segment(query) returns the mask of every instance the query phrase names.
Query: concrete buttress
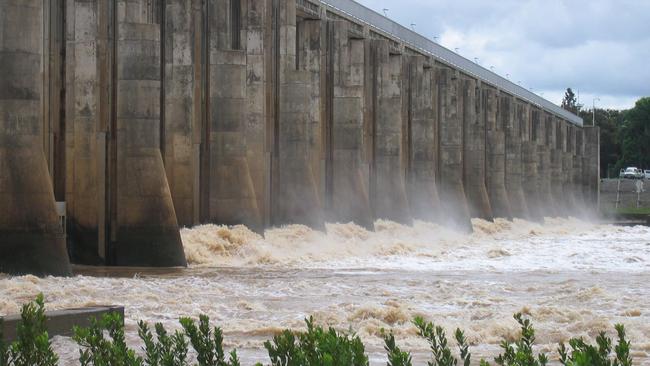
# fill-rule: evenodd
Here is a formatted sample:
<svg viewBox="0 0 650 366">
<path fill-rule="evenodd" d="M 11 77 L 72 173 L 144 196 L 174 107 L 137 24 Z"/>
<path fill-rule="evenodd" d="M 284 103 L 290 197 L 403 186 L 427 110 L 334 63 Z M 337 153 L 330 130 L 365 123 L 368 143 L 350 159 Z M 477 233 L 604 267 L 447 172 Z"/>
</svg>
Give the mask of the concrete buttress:
<svg viewBox="0 0 650 366">
<path fill-rule="evenodd" d="M 42 75 L 47 65 L 43 61 L 48 49 L 43 37 L 43 25 L 48 24 L 43 18 L 48 12 L 43 6 L 44 2 L 39 0 L 2 0 L 0 4 L 0 241 L 0 272 L 16 274 L 67 275 L 70 271 L 65 242 L 64 230 L 57 214 L 54 192 L 44 148 L 47 138 L 44 129 L 48 122 L 43 116 L 43 107 L 47 100 L 44 96 Z"/>
<path fill-rule="evenodd" d="M 501 96 L 501 111 L 500 115 L 505 131 L 505 186 L 511 211 L 513 217 L 522 218 L 529 218 L 528 209 L 522 183 L 523 160 L 522 159 L 522 136 L 523 110 L 517 110 L 518 104 L 513 96 L 503 93 Z"/>
<path fill-rule="evenodd" d="M 373 70 L 372 82 L 372 98 L 367 98 L 365 103 L 371 103 L 372 112 L 373 150 L 370 178 L 370 201 L 376 219 L 386 219 L 409 224 L 411 220 L 406 192 L 405 177 L 403 133 L 402 96 L 402 55 L 392 53 L 388 42 L 383 40 L 372 40 L 371 45 L 371 59 L 370 64 Z"/>
<path fill-rule="evenodd" d="M 366 62 L 369 46 L 366 40 L 350 37 L 348 25 L 340 21 L 328 21 L 327 28 L 328 53 L 327 58 L 327 86 L 326 159 L 326 200 L 329 219 L 344 222 L 354 222 L 365 227 L 372 228 L 374 220 L 369 200 L 369 173 L 368 162 L 371 154 L 369 150 L 371 146 L 364 106 L 368 68 Z"/>
<path fill-rule="evenodd" d="M 438 186 L 442 209 L 445 213 L 446 223 L 455 225 L 462 229 L 471 230 L 471 225 L 469 211 L 466 199 L 463 178 L 463 125 L 460 120 L 458 99 L 459 77 L 458 73 L 449 67 L 437 65 L 438 109 L 437 117 L 438 125 Z"/>
<path fill-rule="evenodd" d="M 128 1 L 118 1 L 116 53 L 116 123 L 117 169 L 116 236 L 111 240 L 109 262 L 120 266 L 186 266 L 178 225 L 161 153 L 161 135 L 163 131 L 161 120 L 161 43 L 160 12 L 154 7 L 146 8 L 143 3 Z"/>
<path fill-rule="evenodd" d="M 499 97 L 499 92 L 492 87 L 484 86 L 482 90 L 483 104 L 483 115 L 485 119 L 487 139 L 486 149 L 487 161 L 487 189 L 493 214 L 495 218 L 505 218 L 510 219 L 512 215 L 505 183 L 506 178 L 505 133 L 502 116 L 505 112 L 501 107 Z"/>
<path fill-rule="evenodd" d="M 464 180 L 464 186 L 470 214 L 472 218 L 479 218 L 492 221 L 493 216 L 486 186 L 487 173 L 486 148 L 486 126 L 482 108 L 481 90 L 474 79 L 468 78 L 461 78 L 460 92 L 459 96 L 462 107 L 462 120 L 464 131 L 464 154 L 463 158 Z"/>
<path fill-rule="evenodd" d="M 405 80 L 407 84 L 406 101 L 408 105 L 406 118 L 407 122 L 406 134 L 408 151 L 407 158 L 407 190 L 412 217 L 436 222 L 440 221 L 440 200 L 436 183 L 437 159 L 437 134 L 435 120 L 435 70 L 432 64 L 423 56 L 411 56 L 407 62 L 408 76 Z"/>
</svg>

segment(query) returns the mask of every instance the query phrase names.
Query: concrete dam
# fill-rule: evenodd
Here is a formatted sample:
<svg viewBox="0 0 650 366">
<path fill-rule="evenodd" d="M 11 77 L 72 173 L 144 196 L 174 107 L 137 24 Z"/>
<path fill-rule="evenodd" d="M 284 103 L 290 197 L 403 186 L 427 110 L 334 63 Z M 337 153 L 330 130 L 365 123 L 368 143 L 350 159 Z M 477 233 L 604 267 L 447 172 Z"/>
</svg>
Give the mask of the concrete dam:
<svg viewBox="0 0 650 366">
<path fill-rule="evenodd" d="M 539 220 L 546 216 L 567 216 L 596 207 L 598 199 L 599 131 L 569 112 L 351 0 L 0 0 L 0 272 L 65 275 L 70 272 L 70 263 L 125 266 L 184 266 L 186 262 L 178 227 L 204 223 L 243 224 L 260 232 L 266 227 L 294 223 L 322 229 L 325 222 L 350 222 L 371 228 L 377 218 L 408 224 L 416 219 L 469 228 L 471 218 L 520 218 Z"/>
</svg>

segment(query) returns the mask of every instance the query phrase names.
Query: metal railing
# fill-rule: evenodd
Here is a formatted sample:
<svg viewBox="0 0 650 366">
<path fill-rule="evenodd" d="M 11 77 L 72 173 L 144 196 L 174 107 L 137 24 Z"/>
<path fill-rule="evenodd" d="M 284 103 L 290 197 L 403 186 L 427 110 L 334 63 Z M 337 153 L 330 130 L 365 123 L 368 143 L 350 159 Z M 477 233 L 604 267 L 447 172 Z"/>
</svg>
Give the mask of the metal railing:
<svg viewBox="0 0 650 366">
<path fill-rule="evenodd" d="M 356 2 L 352 0 L 320 0 L 324 5 L 376 30 L 384 33 L 410 46 L 434 57 L 449 65 L 454 67 L 467 74 L 507 92 L 540 108 L 565 119 L 578 126 L 583 126 L 583 120 L 578 116 L 565 110 L 553 103 L 493 72 L 428 39 L 421 35 Z"/>
</svg>

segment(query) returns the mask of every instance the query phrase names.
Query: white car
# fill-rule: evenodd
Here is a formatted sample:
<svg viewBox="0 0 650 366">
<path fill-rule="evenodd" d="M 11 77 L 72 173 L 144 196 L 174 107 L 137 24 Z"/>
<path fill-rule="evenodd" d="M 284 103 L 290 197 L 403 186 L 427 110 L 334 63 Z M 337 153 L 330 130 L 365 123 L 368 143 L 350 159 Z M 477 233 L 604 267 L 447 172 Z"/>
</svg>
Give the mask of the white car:
<svg viewBox="0 0 650 366">
<path fill-rule="evenodd" d="M 635 167 L 627 167 L 624 173 L 624 178 L 633 179 L 641 179 L 644 177 L 644 173 L 639 169 Z"/>
<path fill-rule="evenodd" d="M 650 179 L 650 170 L 645 170 L 644 173 L 645 179 Z"/>
</svg>

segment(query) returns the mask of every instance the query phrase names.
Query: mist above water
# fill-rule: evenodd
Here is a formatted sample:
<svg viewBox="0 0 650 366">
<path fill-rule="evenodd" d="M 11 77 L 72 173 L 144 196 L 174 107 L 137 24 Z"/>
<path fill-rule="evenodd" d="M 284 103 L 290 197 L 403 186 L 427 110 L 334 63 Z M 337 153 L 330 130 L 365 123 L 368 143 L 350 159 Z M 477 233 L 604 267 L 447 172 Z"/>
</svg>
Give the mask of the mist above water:
<svg viewBox="0 0 650 366">
<path fill-rule="evenodd" d="M 481 357 L 493 358 L 503 337 L 515 338 L 518 330 L 511 314 L 521 311 L 530 315 L 537 330 L 537 340 L 541 350 L 553 352 L 559 342 L 574 336 L 595 337 L 600 330 L 612 332 L 614 323 L 626 324 L 637 364 L 649 364 L 650 336 L 650 228 L 600 225 L 573 219 L 547 219 L 543 225 L 520 220 L 473 221 L 473 234 L 462 233 L 424 222 L 417 222 L 411 227 L 385 221 L 377 221 L 373 232 L 352 224 L 328 224 L 324 233 L 301 226 L 290 226 L 268 230 L 261 236 L 242 226 L 228 227 L 209 225 L 183 230 L 182 235 L 190 268 L 167 273 L 151 270 L 135 273 L 116 271 L 113 277 L 78 276 L 70 278 L 0 277 L 0 314 L 17 313 L 21 304 L 43 291 L 49 309 L 102 304 L 125 305 L 128 339 L 138 345 L 136 323 L 138 319 L 162 322 L 173 330 L 180 316 L 207 314 L 225 331 L 226 347 L 238 347 L 246 364 L 267 361 L 262 343 L 282 328 L 303 329 L 303 318 L 313 315 L 318 322 L 357 331 L 366 343 L 373 365 L 385 364 L 379 331 L 383 328 L 395 330 L 401 347 L 414 352 L 419 365 L 426 358 L 428 346 L 416 336 L 410 321 L 417 314 L 433 320 L 451 331 L 457 326 L 466 330 L 476 361 Z M 73 364 L 79 353 L 71 339 L 56 337 L 55 342 L 65 364 Z M 93 269 L 82 269 L 89 275 Z"/>
</svg>

